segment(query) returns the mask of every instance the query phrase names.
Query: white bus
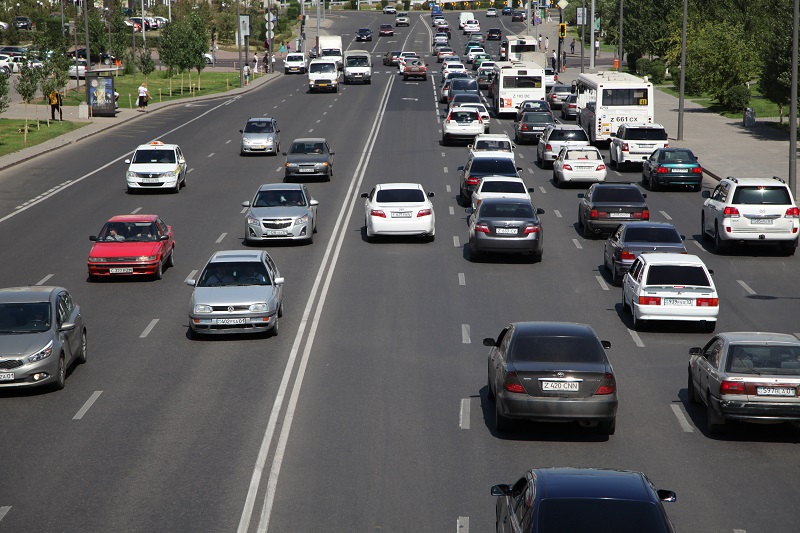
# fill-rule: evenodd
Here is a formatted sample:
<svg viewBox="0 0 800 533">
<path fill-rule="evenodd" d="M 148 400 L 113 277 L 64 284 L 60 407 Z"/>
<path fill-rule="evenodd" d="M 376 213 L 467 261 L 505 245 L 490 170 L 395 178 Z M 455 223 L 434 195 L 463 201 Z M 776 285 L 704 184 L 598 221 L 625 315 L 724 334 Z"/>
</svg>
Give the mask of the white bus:
<svg viewBox="0 0 800 533">
<path fill-rule="evenodd" d="M 537 36 L 527 35 L 510 35 L 503 39 L 500 48 L 500 59 L 506 61 L 518 61 L 522 59 L 521 54 L 525 52 L 534 52 L 538 51 Z"/>
<path fill-rule="evenodd" d="M 626 73 L 612 72 L 599 72 L 590 74 L 580 74 L 576 83 L 577 97 L 577 122 L 586 132 L 592 143 L 605 142 L 615 135 L 620 125 L 626 123 L 650 124 L 654 122 L 653 85 L 646 80 Z"/>
<path fill-rule="evenodd" d="M 545 69 L 537 63 L 520 61 L 511 62 L 505 61 L 499 61 L 494 64 L 492 78 L 489 90 L 492 100 L 492 106 L 498 116 L 505 114 L 515 114 L 519 105 L 525 100 L 534 100 L 545 99 Z"/>
</svg>

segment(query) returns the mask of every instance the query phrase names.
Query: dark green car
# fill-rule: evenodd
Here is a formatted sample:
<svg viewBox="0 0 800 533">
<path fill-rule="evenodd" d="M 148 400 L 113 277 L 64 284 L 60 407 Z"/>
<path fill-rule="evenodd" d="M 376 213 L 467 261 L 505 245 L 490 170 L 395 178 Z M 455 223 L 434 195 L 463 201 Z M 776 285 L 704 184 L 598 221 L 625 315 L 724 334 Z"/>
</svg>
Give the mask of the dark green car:
<svg viewBox="0 0 800 533">
<path fill-rule="evenodd" d="M 651 191 L 656 190 L 660 187 L 676 185 L 687 186 L 696 192 L 702 188 L 703 170 L 691 150 L 684 148 L 659 148 L 654 151 L 648 159 L 643 162 L 642 181 Z"/>
</svg>

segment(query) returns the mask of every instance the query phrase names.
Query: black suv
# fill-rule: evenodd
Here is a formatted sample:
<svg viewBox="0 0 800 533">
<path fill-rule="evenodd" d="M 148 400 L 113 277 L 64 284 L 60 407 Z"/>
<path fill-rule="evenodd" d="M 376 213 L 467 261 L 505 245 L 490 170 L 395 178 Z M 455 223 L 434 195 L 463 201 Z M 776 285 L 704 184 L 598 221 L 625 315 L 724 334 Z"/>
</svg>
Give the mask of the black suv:
<svg viewBox="0 0 800 533">
<path fill-rule="evenodd" d="M 501 40 L 502 38 L 502 32 L 501 30 L 496 28 L 491 28 L 493 29 L 489 29 L 486 36 L 486 40 Z"/>
</svg>

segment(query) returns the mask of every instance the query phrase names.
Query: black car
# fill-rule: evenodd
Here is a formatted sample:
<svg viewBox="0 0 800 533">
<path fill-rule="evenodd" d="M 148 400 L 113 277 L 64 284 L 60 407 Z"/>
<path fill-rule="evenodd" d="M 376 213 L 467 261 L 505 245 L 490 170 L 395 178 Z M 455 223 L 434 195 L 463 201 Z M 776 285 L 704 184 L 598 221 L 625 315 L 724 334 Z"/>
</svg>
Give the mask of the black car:
<svg viewBox="0 0 800 533">
<path fill-rule="evenodd" d="M 315 46 L 311 48 L 309 52 L 309 59 L 313 59 L 317 58 L 317 47 Z"/>
<path fill-rule="evenodd" d="M 510 324 L 502 330 L 497 338 L 485 338 L 482 344 L 491 348 L 488 358 L 488 374 L 487 397 L 495 403 L 495 430 L 500 433 L 512 430 L 514 420 L 563 422 L 574 421 L 593 425 L 601 434 L 614 435 L 618 399 L 614 373 L 605 351 L 611 347 L 610 342 L 600 340 L 594 330 L 588 325 L 564 322 L 519 322 Z"/>
<path fill-rule="evenodd" d="M 524 112 L 551 112 L 550 106 L 546 100 L 525 100 L 518 106 L 516 114 L 515 121 L 519 121 L 522 116 Z"/>
<path fill-rule="evenodd" d="M 645 199 L 646 197 L 636 185 L 619 183 L 599 183 L 592 185 L 585 194 L 581 193 L 577 196 L 582 199 L 579 205 L 578 218 L 578 223 L 585 238 L 591 238 L 600 233 L 608 233 L 615 230 L 621 223 L 633 221 L 649 221 L 649 209 Z"/>
<path fill-rule="evenodd" d="M 17 29 L 26 30 L 31 30 L 33 24 L 30 18 L 26 16 L 17 16 L 14 20 L 14 24 Z"/>
<path fill-rule="evenodd" d="M 288 152 L 283 153 L 286 158 L 284 182 L 295 178 L 306 179 L 310 177 L 317 177 L 329 181 L 333 175 L 333 152 L 324 138 L 300 138 L 293 141 Z"/>
<path fill-rule="evenodd" d="M 510 15 L 513 13 L 513 9 L 509 6 L 504 6 L 501 11 L 502 15 Z"/>
<path fill-rule="evenodd" d="M 508 524 L 510 531 L 525 533 L 579 532 L 590 531 L 594 533 L 675 533 L 661 502 L 676 502 L 676 494 L 668 490 L 657 490 L 644 473 L 632 471 L 584 468 L 537 468 L 529 471 L 513 485 L 505 484 L 494 485 L 491 489 L 491 495 L 496 496 L 496 524 Z"/>
<path fill-rule="evenodd" d="M 7 55 L 13 57 L 19 57 L 28 55 L 28 50 L 26 47 L 14 46 L 3 46 L 0 50 L 0 54 Z"/>
<path fill-rule="evenodd" d="M 486 176 L 500 176 L 519 177 L 523 169 L 515 166 L 514 160 L 509 157 L 497 157 L 481 155 L 475 155 L 469 159 L 467 165 L 458 167 L 458 169 L 461 173 L 460 178 L 460 196 L 464 204 L 468 204 L 472 194 L 477 188 L 482 178 Z"/>
<path fill-rule="evenodd" d="M 373 33 L 371 29 L 367 28 L 361 28 L 356 31 L 355 40 L 358 41 L 372 41 Z"/>
<path fill-rule="evenodd" d="M 620 225 L 618 229 L 612 233 L 605 243 L 603 263 L 605 268 L 611 275 L 612 282 L 615 286 L 620 284 L 625 274 L 630 268 L 636 257 L 643 253 L 687 253 L 684 243 L 684 238 L 671 223 L 649 222 L 631 222 Z"/>
<path fill-rule="evenodd" d="M 502 38 L 502 32 L 501 30 L 496 28 L 492 28 L 487 31 L 486 40 L 501 40 Z"/>
<path fill-rule="evenodd" d="M 643 162 L 642 183 L 647 185 L 652 192 L 660 187 L 675 185 L 688 186 L 691 190 L 698 191 L 702 188 L 703 170 L 697 159 L 691 150 L 686 148 L 657 148 L 648 159 Z"/>
<path fill-rule="evenodd" d="M 544 210 L 533 206 L 530 200 L 524 199 L 490 197 L 482 200 L 474 212 L 468 207 L 469 240 L 470 260 L 475 261 L 484 252 L 527 254 L 531 256 L 534 262 L 541 262 L 543 253 L 543 233 L 539 215 L 544 214 Z M 523 193 L 527 190 L 521 182 L 509 182 L 495 181 L 487 179 L 483 185 L 483 191 L 502 193 Z M 499 186 L 488 189 L 487 187 L 495 184 Z"/>
<path fill-rule="evenodd" d="M 523 112 L 521 119 L 514 124 L 514 136 L 517 144 L 524 144 L 530 142 L 538 142 L 547 125 L 551 124 L 555 124 L 556 120 L 552 113 L 548 112 L 534 111 Z"/>
</svg>

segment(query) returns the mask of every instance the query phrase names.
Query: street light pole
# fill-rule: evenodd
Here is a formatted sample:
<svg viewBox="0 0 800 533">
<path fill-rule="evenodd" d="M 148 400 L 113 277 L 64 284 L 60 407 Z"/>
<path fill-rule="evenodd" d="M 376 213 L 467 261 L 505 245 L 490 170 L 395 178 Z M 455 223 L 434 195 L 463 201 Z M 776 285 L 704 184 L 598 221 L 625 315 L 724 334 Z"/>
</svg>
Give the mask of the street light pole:
<svg viewBox="0 0 800 533">
<path fill-rule="evenodd" d="M 619 38 L 618 43 L 619 47 L 618 51 L 619 65 L 619 71 L 623 70 L 622 69 L 623 53 L 623 8 L 624 0 L 620 0 L 619 25 Z"/>
<path fill-rule="evenodd" d="M 237 38 L 238 58 L 239 71 L 240 75 L 240 88 L 244 85 L 243 75 L 242 54 L 241 44 L 242 36 L 242 30 L 240 16 L 240 0 L 236 0 L 237 14 L 236 21 L 237 19 L 237 30 L 236 34 Z"/>
<path fill-rule="evenodd" d="M 797 94 L 798 90 L 798 29 L 800 21 L 800 0 L 794 0 L 793 4 L 792 45 L 792 63 L 790 113 L 790 142 L 789 165 L 789 185 L 792 192 L 796 198 L 797 190 L 797 126 L 798 98 Z"/>
<path fill-rule="evenodd" d="M 585 1 L 586 0 L 582 0 L 581 37 L 581 73 L 584 73 L 584 62 L 585 40 L 586 13 Z"/>
<path fill-rule="evenodd" d="M 686 41 L 688 13 L 688 0 L 684 0 L 683 5 L 683 16 L 681 42 L 680 70 L 679 91 L 679 104 L 678 123 L 677 140 L 683 140 L 684 105 L 685 79 Z"/>
<path fill-rule="evenodd" d="M 589 68 L 594 69 L 595 67 L 595 33 L 594 29 L 595 25 L 595 0 L 591 0 L 591 6 L 590 29 L 590 54 Z"/>
</svg>

